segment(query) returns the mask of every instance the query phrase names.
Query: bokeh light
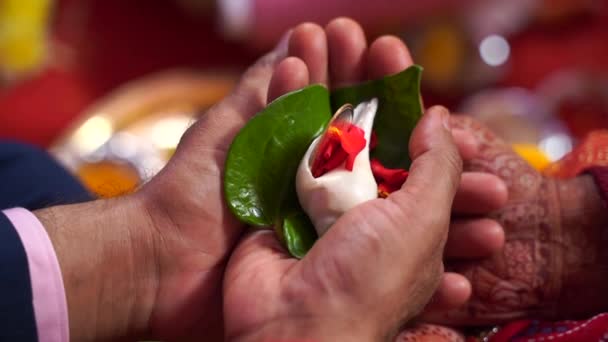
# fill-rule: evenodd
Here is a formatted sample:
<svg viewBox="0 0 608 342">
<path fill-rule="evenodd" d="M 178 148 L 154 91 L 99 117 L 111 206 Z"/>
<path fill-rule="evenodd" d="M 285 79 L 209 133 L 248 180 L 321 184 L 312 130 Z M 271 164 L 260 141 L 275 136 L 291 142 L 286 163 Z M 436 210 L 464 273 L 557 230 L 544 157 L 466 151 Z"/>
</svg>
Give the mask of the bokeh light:
<svg viewBox="0 0 608 342">
<path fill-rule="evenodd" d="M 491 66 L 499 66 L 503 64 L 508 60 L 510 53 L 510 48 L 509 44 L 505 38 L 501 36 L 497 35 L 490 35 L 482 40 L 479 46 L 479 52 L 482 59 L 485 63 Z"/>
</svg>

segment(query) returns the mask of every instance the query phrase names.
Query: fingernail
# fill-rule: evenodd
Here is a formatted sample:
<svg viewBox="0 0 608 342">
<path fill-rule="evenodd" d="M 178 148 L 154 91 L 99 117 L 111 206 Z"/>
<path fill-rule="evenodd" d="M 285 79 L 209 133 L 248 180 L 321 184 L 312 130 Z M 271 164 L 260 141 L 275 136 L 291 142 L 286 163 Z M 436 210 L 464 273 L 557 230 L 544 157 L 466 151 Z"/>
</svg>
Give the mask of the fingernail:
<svg viewBox="0 0 608 342">
<path fill-rule="evenodd" d="M 283 56 L 287 56 L 290 37 L 292 33 L 293 29 L 291 29 L 286 32 L 283 35 L 273 50 L 278 54 Z"/>
<path fill-rule="evenodd" d="M 433 107 L 429 109 L 430 114 L 434 116 L 437 116 L 437 119 L 441 121 L 445 129 L 451 132 L 451 128 L 450 115 L 448 111 L 445 107 L 439 106 L 433 106 Z"/>
<path fill-rule="evenodd" d="M 451 132 L 452 127 L 451 126 L 450 114 L 448 110 L 444 107 L 440 107 L 441 109 L 441 113 L 443 125 L 446 129 L 447 130 Z"/>
</svg>

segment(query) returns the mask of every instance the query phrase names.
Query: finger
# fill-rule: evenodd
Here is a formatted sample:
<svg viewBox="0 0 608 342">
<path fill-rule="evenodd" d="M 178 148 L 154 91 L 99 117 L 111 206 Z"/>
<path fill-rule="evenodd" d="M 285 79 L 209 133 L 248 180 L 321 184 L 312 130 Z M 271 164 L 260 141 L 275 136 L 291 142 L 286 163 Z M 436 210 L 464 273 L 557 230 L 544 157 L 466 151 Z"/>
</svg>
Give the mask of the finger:
<svg viewBox="0 0 608 342">
<path fill-rule="evenodd" d="M 506 203 L 508 199 L 508 189 L 505 183 L 498 177 L 489 173 L 477 172 L 464 172 L 461 177 L 461 181 L 456 194 L 452 211 L 457 214 L 485 214 L 503 207 Z"/>
<path fill-rule="evenodd" d="M 233 279 L 247 270 L 254 269 L 256 264 L 270 262 L 274 262 L 283 259 L 287 262 L 291 262 L 295 261 L 289 255 L 278 239 L 274 231 L 268 230 L 259 230 L 245 236 L 239 243 L 236 249 L 234 250 L 226 267 L 227 271 L 224 280 L 225 285 L 230 284 Z"/>
<path fill-rule="evenodd" d="M 303 260 L 302 267 L 308 272 L 323 272 L 317 276 L 330 286 L 348 284 L 351 290 L 371 299 L 379 293 L 397 293 L 404 285 L 404 279 L 409 279 L 406 285 L 418 295 L 407 299 L 408 315 L 417 314 L 431 297 L 443 274 L 442 252 L 447 234 L 452 201 L 458 184 L 462 163 L 448 127 L 444 124 L 449 120 L 449 113 L 441 107 L 433 107 L 422 117 L 412 135 L 411 141 L 413 161 L 409 178 L 401 189 L 393 193 L 386 199 L 376 199 L 365 202 L 342 215 L 336 222 L 315 244 Z M 400 267 L 390 268 L 398 259 Z M 392 268 L 394 272 L 385 271 Z"/>
<path fill-rule="evenodd" d="M 414 130 L 410 142 L 410 155 L 413 160 L 408 178 L 401 190 L 393 193 L 387 199 L 406 204 L 413 198 L 423 207 L 438 213 L 450 212 L 454 196 L 459 183 L 462 169 L 462 161 L 452 138 L 449 123 L 449 113 L 444 107 L 436 106 L 429 109 L 421 119 Z"/>
<path fill-rule="evenodd" d="M 364 68 L 365 56 L 367 45 L 365 35 L 360 25 L 351 19 L 345 18 L 338 18 L 330 22 L 325 29 L 327 36 L 329 55 L 330 76 L 332 89 L 353 84 L 361 81 L 364 76 Z"/>
<path fill-rule="evenodd" d="M 236 260 L 241 259 L 245 259 L 245 256 L 257 258 L 263 255 L 277 259 L 284 258 L 287 254 L 287 252 L 278 239 L 274 231 L 270 230 L 258 230 L 260 231 L 255 231 L 248 234 L 239 242 L 237 249 L 232 253 L 231 258 Z"/>
<path fill-rule="evenodd" d="M 450 310 L 455 309 L 465 304 L 471 296 L 472 290 L 471 284 L 467 278 L 457 273 L 446 272 L 442 277 L 440 284 L 432 299 L 425 309 L 425 312 Z"/>
<path fill-rule="evenodd" d="M 465 219 L 452 221 L 444 253 L 446 257 L 459 258 L 471 258 L 486 257 L 501 250 L 505 242 L 505 234 L 503 228 L 494 220 L 484 218 L 482 219 Z"/>
<path fill-rule="evenodd" d="M 467 131 L 460 129 L 452 128 L 452 134 L 453 138 L 458 148 L 460 155 L 463 160 L 469 160 L 473 158 L 478 154 L 479 150 L 479 146 L 473 134 Z"/>
<path fill-rule="evenodd" d="M 309 23 L 305 23 L 297 26 L 293 31 L 289 45 L 289 56 L 297 57 L 304 61 L 308 68 L 311 83 L 321 83 L 327 85 L 328 52 L 327 51 L 327 38 L 324 29 L 317 24 Z"/>
<path fill-rule="evenodd" d="M 483 124 L 469 116 L 460 114 L 462 115 L 452 115 L 450 119 L 452 126 L 454 130 L 462 130 L 470 133 L 474 138 L 479 146 L 491 147 L 492 146 L 502 146 L 506 143 Z"/>
<path fill-rule="evenodd" d="M 261 57 L 254 65 L 248 68 L 239 81 L 231 95 L 210 110 L 208 114 L 214 114 L 219 111 L 225 120 L 225 115 L 234 115 L 239 117 L 245 121 L 266 105 L 268 87 L 276 66 L 287 57 L 288 49 L 292 35 L 292 31 L 288 31 L 279 42 L 274 50 Z"/>
<path fill-rule="evenodd" d="M 182 138 L 182 142 L 193 136 L 197 140 L 196 145 L 203 146 L 207 149 L 216 148 L 223 151 L 228 148 L 234 136 L 249 118 L 266 106 L 266 101 L 271 77 L 277 64 L 287 57 L 287 51 L 292 31 L 287 31 L 273 50 L 262 57 L 244 73 L 232 93 L 219 103 L 212 107 L 197 122 L 188 129 Z"/>
<path fill-rule="evenodd" d="M 367 77 L 370 79 L 374 79 L 379 78 L 402 71 L 413 64 L 411 56 L 408 49 L 401 39 L 393 36 L 384 36 L 375 40 L 368 49 L 367 64 Z"/>
<path fill-rule="evenodd" d="M 291 32 L 287 32 L 273 50 L 261 58 L 245 72 L 232 93 L 219 103 L 211 108 L 193 125 L 186 131 L 180 143 L 181 150 L 185 149 L 184 145 L 203 146 L 206 151 L 215 150 L 223 151 L 228 149 L 232 139 L 249 118 L 265 107 L 270 80 L 277 64 L 287 56 L 288 46 Z"/>
<path fill-rule="evenodd" d="M 274 231 L 266 230 L 253 232 L 247 235 L 241 240 L 231 255 L 228 262 L 222 283 L 224 296 L 224 308 L 243 308 L 242 295 L 249 290 L 241 285 L 251 282 L 247 275 L 255 274 L 259 278 L 267 278 L 272 284 L 272 280 L 278 275 L 284 275 L 289 268 L 293 267 L 297 260 L 290 258 L 286 251 L 278 240 Z M 253 297 L 252 307 L 267 304 Z"/>
<path fill-rule="evenodd" d="M 309 84 L 309 73 L 306 64 L 300 59 L 296 57 L 288 57 L 278 64 L 271 79 L 268 92 L 268 102 L 272 101 L 283 94 L 299 89 Z"/>
</svg>

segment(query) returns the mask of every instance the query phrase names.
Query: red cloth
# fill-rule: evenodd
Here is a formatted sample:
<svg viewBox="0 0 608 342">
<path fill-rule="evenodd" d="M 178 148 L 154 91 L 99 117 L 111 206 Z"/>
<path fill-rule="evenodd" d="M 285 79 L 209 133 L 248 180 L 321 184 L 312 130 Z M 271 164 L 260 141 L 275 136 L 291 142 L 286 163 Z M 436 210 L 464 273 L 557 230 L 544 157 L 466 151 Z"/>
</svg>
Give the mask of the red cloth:
<svg viewBox="0 0 608 342">
<path fill-rule="evenodd" d="M 544 322 L 536 320 L 525 320 L 512 322 L 501 328 L 490 340 L 492 342 L 522 342 L 526 341 L 545 342 L 587 342 L 604 341 L 608 340 L 608 313 L 603 313 L 589 319 L 581 321 Z"/>
<path fill-rule="evenodd" d="M 608 204 L 608 167 L 595 166 L 588 169 L 587 168 L 587 172 L 593 176 L 605 202 Z"/>
<path fill-rule="evenodd" d="M 543 171 L 544 175 L 557 178 L 572 178 L 592 168 L 603 167 L 608 167 L 608 130 L 599 130 L 591 133 L 570 153 L 560 160 L 552 164 Z"/>
</svg>

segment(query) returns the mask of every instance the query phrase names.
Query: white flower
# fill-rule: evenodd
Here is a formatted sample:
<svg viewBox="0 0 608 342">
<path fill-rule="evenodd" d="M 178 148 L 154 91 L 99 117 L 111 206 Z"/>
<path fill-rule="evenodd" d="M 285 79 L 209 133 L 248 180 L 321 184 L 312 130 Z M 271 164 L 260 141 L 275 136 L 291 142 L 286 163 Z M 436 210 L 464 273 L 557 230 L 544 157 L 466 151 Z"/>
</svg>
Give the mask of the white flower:
<svg viewBox="0 0 608 342">
<path fill-rule="evenodd" d="M 334 222 L 346 211 L 364 202 L 377 198 L 377 185 L 373 176 L 370 163 L 369 148 L 374 120 L 379 102 L 375 98 L 367 102 L 363 102 L 354 109 L 353 124 L 363 129 L 366 141 L 365 147 L 355 158 L 352 171 L 347 170 L 343 167 L 339 167 L 316 178 L 312 175 L 310 162 L 311 156 L 321 138 L 320 136 L 311 143 L 299 166 L 296 177 L 296 188 L 299 201 L 302 207 L 312 221 L 319 236 L 323 235 Z"/>
</svg>

